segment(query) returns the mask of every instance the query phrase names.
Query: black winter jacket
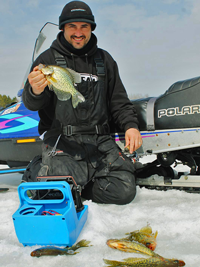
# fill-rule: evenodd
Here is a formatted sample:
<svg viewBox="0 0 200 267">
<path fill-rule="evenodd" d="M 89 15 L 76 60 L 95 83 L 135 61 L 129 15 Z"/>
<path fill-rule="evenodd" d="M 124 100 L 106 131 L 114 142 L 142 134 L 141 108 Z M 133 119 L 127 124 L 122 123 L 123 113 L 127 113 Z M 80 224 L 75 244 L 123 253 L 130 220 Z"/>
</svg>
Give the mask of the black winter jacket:
<svg viewBox="0 0 200 267">
<path fill-rule="evenodd" d="M 42 53 L 35 61 L 32 66 L 31 70 L 40 63 L 48 65 L 55 65 L 55 58 L 53 52 L 54 49 L 64 56 L 68 67 L 80 73 L 89 73 L 93 75 L 97 75 L 96 71 L 96 67 L 94 63 L 94 56 L 98 48 L 103 58 L 106 75 L 105 76 L 105 88 L 107 95 L 107 99 L 108 109 L 110 113 L 108 116 L 112 122 L 116 125 L 120 131 L 125 131 L 130 128 L 134 128 L 138 129 L 138 121 L 136 112 L 134 107 L 128 98 L 127 94 L 120 78 L 117 64 L 108 52 L 97 47 L 97 37 L 93 34 L 87 45 L 82 50 L 76 50 L 71 47 L 70 52 L 66 45 L 62 32 L 60 32 L 49 49 Z M 30 84 L 27 79 L 22 97 L 25 105 L 28 109 L 39 112 L 40 120 L 38 128 L 40 134 L 52 128 L 52 124 L 54 115 L 56 99 L 56 95 L 46 87 L 44 91 L 41 95 L 37 96 L 33 94 Z"/>
</svg>

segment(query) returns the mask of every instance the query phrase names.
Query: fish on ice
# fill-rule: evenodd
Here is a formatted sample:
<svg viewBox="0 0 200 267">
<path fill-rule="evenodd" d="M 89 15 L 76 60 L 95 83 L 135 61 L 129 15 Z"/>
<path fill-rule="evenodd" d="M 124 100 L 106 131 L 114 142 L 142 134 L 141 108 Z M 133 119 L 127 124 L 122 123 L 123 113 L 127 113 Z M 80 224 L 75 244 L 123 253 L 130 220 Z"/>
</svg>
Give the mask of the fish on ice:
<svg viewBox="0 0 200 267">
<path fill-rule="evenodd" d="M 152 233 L 152 229 L 150 225 L 147 225 L 139 230 L 128 233 L 126 234 L 129 235 L 126 240 L 135 241 L 136 241 L 143 244 L 147 247 L 153 251 L 154 251 L 157 245 L 157 243 L 156 238 L 158 234 L 157 230 L 155 233 Z"/>
<path fill-rule="evenodd" d="M 91 241 L 81 240 L 76 244 L 70 247 L 62 248 L 61 248 L 54 246 L 48 246 L 42 247 L 31 252 L 31 256 L 33 257 L 50 256 L 67 255 L 73 255 L 77 254 L 76 250 L 82 247 L 88 247 L 90 242 Z"/>
<path fill-rule="evenodd" d="M 161 256 L 154 252 L 150 249 L 148 248 L 144 245 L 140 243 L 123 239 L 110 239 L 108 240 L 107 241 L 107 245 L 112 248 L 115 249 L 126 252 L 130 252 L 139 253 L 155 257 L 161 257 Z"/>
<path fill-rule="evenodd" d="M 171 259 L 169 259 L 152 257 L 150 258 L 131 258 L 123 259 L 123 261 L 117 261 L 104 259 L 104 262 L 109 265 L 107 267 L 119 266 L 124 267 L 122 266 L 127 267 L 131 266 L 134 267 L 134 266 L 141 267 L 155 267 L 153 266 L 160 267 L 174 267 L 185 266 L 185 262 L 181 260 Z"/>
</svg>

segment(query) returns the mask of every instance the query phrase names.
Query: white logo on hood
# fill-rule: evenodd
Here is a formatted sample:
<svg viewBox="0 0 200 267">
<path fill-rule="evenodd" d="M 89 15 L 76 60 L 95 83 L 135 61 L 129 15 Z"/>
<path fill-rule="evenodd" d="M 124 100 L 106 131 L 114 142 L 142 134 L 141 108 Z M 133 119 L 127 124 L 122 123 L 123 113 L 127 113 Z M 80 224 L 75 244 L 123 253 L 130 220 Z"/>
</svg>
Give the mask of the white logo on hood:
<svg viewBox="0 0 200 267">
<path fill-rule="evenodd" d="M 71 12 L 80 11 L 87 11 L 84 9 L 72 9 Z"/>
</svg>

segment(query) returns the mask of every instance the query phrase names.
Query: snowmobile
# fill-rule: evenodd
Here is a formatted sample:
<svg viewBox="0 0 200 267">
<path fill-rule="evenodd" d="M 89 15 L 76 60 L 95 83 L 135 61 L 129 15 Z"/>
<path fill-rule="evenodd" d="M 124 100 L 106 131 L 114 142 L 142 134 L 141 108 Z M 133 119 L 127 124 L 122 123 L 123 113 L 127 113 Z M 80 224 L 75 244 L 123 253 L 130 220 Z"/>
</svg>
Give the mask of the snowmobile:
<svg viewBox="0 0 200 267">
<path fill-rule="evenodd" d="M 37 57 L 41 53 L 45 50 L 50 46 L 58 31 L 58 26 L 53 23 L 46 23 L 41 29 L 37 38 L 34 46 L 32 58 L 28 67 L 22 83 L 22 89 L 19 90 L 17 97 L 20 98 L 20 101 L 16 103 L 12 103 L 5 108 L 0 109 L 0 164 L 7 165 L 11 168 L 5 170 L 1 170 L 0 173 L 24 171 L 29 162 L 33 159 L 35 155 L 41 154 L 41 147 L 42 141 L 40 138 L 38 131 L 38 127 L 39 119 L 38 112 L 27 110 L 23 103 L 21 99 L 24 83 L 26 82 L 30 68 L 33 62 Z"/>
<path fill-rule="evenodd" d="M 200 76 L 187 80 L 176 82 L 163 94 L 158 97 L 150 97 L 143 99 L 132 100 L 138 114 L 140 131 L 143 139 L 143 144 L 135 153 L 131 155 L 127 152 L 125 152 L 135 163 L 139 162 L 142 157 L 149 155 L 154 155 L 156 159 L 145 164 L 139 164 L 136 171 L 136 181 L 137 185 L 155 189 L 160 189 L 165 190 L 174 188 L 184 190 L 190 192 L 199 192 L 200 188 L 200 121 L 200 104 L 198 98 L 200 90 Z M 39 136 L 38 129 L 39 116 L 37 112 L 30 111 L 26 109 L 22 101 L 20 101 L 0 110 L 0 164 L 7 164 L 10 168 L 0 171 L 0 173 L 19 172 L 25 171 L 26 167 L 35 156 L 41 154 L 41 147 L 42 141 Z M 48 22 L 41 29 L 35 43 L 31 64 L 39 54 L 49 47 L 58 32 L 58 25 Z M 125 134 L 117 130 L 112 135 L 118 145 L 124 151 Z M 179 164 L 188 166 L 188 172 L 176 172 L 175 167 Z M 23 81 L 26 81 L 30 68 L 29 67 Z M 18 93 L 18 97 L 21 97 L 23 88 Z"/>
<path fill-rule="evenodd" d="M 140 129 L 143 140 L 143 144 L 136 152 L 138 158 L 148 155 L 154 155 L 157 157 L 153 161 L 145 164 L 136 170 L 137 178 L 137 184 L 142 187 L 144 186 L 153 189 L 158 189 L 165 190 L 174 188 L 191 192 L 199 192 L 200 188 L 200 129 L 199 125 L 200 113 L 200 105 L 198 97 L 200 90 L 200 77 L 193 78 L 173 83 L 165 93 L 158 97 L 151 97 L 144 99 L 138 99 L 132 101 L 137 111 Z M 123 149 L 124 143 L 124 135 L 115 134 L 115 139 L 119 146 Z M 176 169 L 179 163 L 188 167 L 186 172 L 177 172 Z"/>
</svg>

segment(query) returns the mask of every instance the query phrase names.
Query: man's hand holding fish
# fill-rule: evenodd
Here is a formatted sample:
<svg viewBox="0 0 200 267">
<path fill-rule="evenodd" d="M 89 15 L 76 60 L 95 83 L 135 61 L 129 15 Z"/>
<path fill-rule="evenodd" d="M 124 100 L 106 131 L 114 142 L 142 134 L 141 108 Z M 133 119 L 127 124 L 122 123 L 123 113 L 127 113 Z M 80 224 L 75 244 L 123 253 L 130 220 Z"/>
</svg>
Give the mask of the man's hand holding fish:
<svg viewBox="0 0 200 267">
<path fill-rule="evenodd" d="M 38 66 L 36 66 L 36 68 L 35 66 L 33 70 L 28 76 L 29 82 L 32 88 L 32 90 L 35 95 L 39 95 L 43 92 L 45 88 L 48 84 L 48 82 L 43 73 L 40 71 Z"/>
</svg>

